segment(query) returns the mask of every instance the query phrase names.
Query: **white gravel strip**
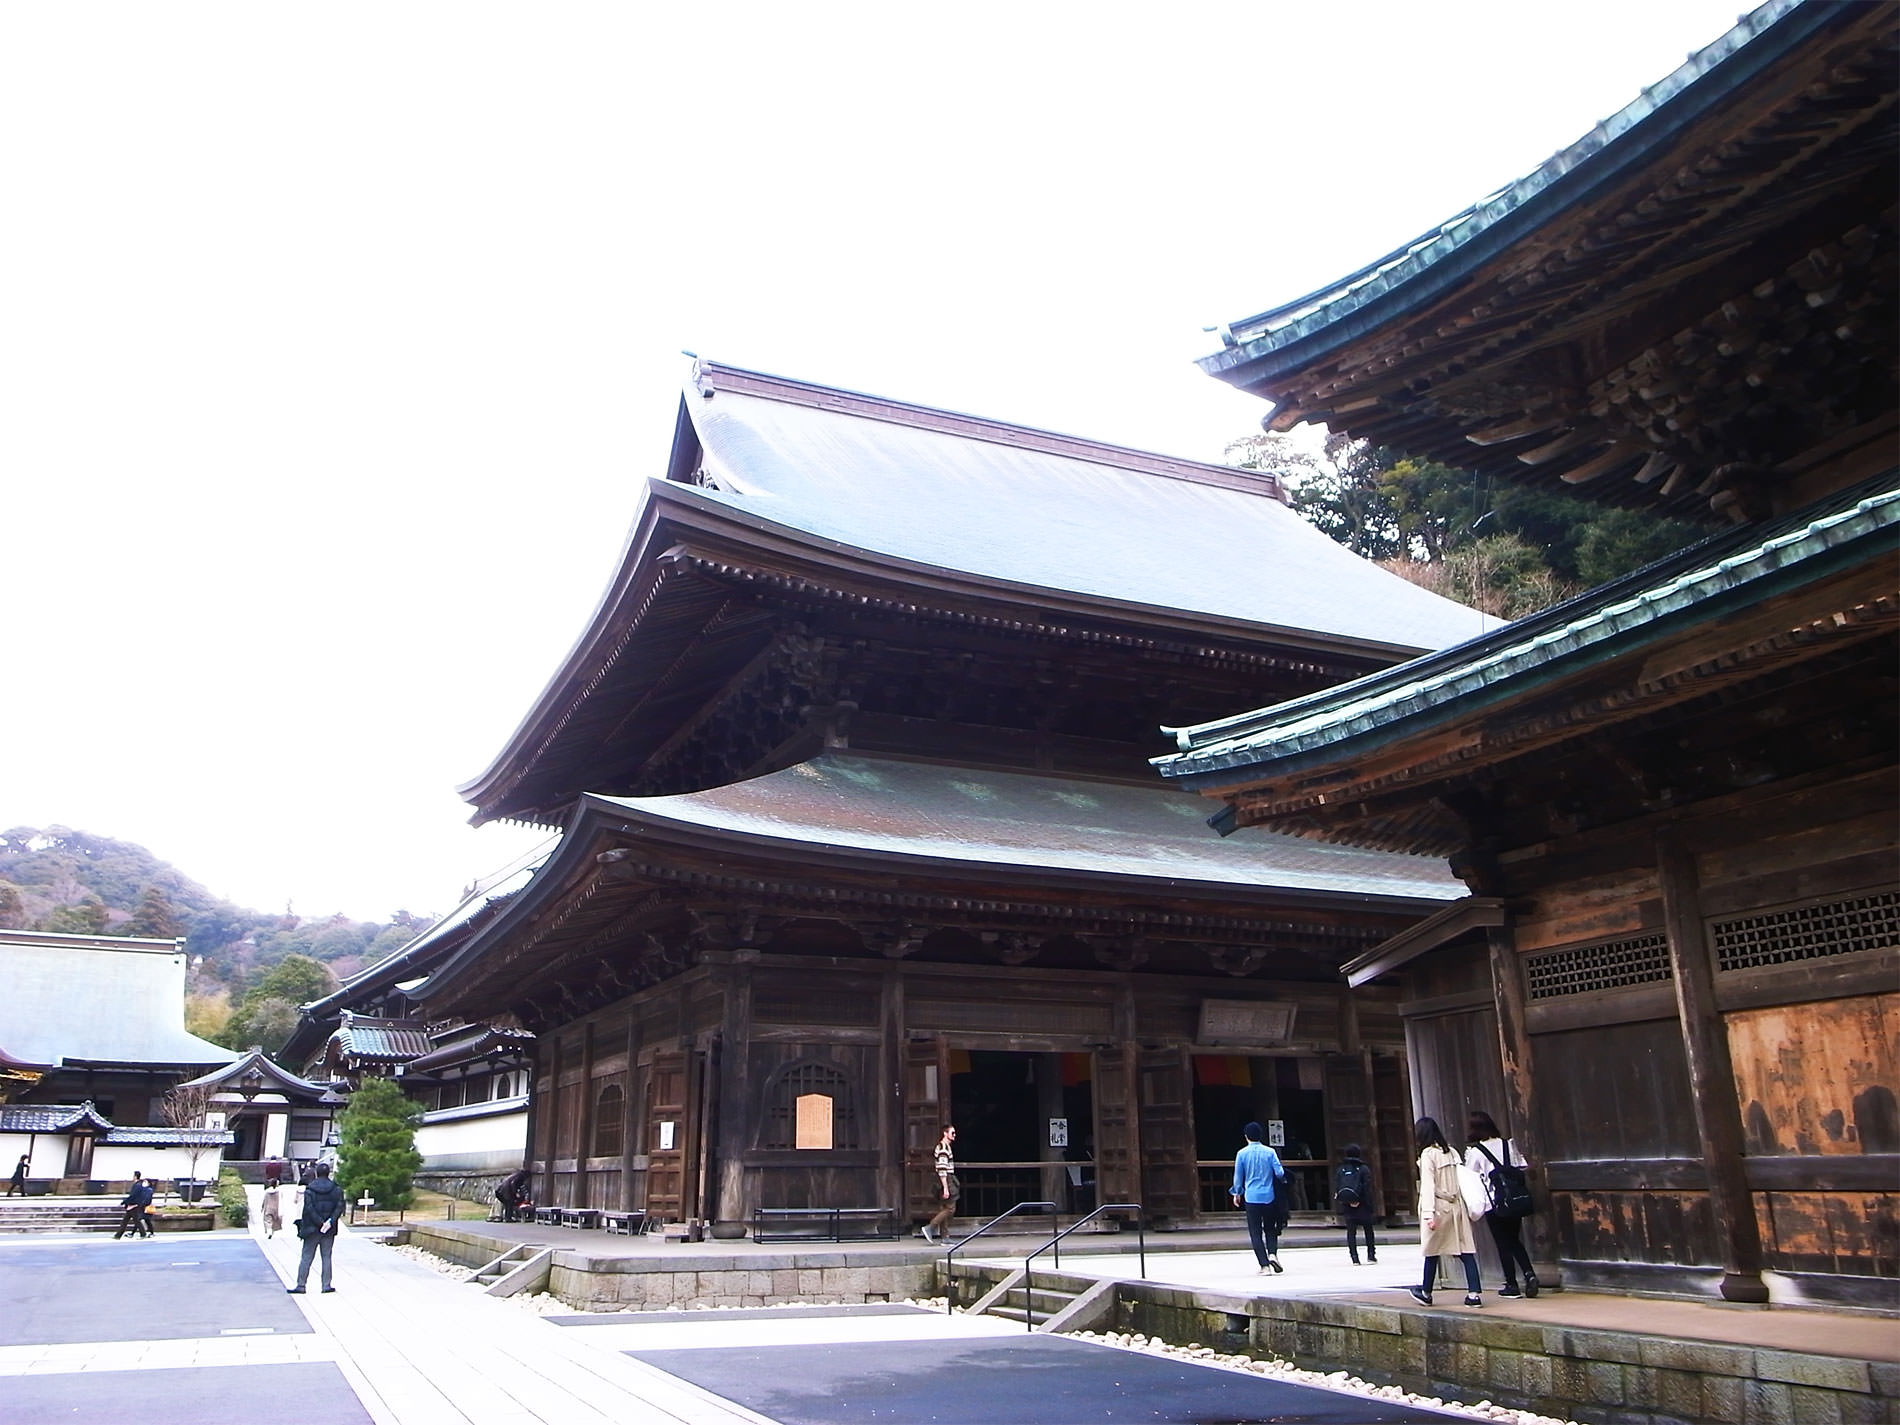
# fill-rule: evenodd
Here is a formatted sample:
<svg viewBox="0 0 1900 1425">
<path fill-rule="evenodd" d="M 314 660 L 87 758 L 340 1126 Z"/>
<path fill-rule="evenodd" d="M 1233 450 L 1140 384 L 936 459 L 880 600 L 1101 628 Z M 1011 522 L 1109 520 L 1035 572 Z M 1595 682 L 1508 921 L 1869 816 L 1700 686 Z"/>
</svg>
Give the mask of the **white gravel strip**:
<svg viewBox="0 0 1900 1425">
<path fill-rule="evenodd" d="M 1150 1353 L 1292 1382 L 1345 1391 L 1380 1399 L 1462 1414 L 1475 1419 L 1510 1422 L 1516 1425 L 1579 1425 L 1575 1422 L 1499 1405 L 1484 1399 L 1474 1404 L 1421 1395 L 1393 1386 L 1376 1385 L 1341 1371 L 1327 1373 L 1299 1368 L 1290 1362 L 1276 1358 L 1261 1359 L 1244 1354 L 1220 1352 L 1198 1344 L 1181 1346 L 1137 1333 L 1079 1331 L 1066 1334 L 1100 1344 Z"/>
</svg>

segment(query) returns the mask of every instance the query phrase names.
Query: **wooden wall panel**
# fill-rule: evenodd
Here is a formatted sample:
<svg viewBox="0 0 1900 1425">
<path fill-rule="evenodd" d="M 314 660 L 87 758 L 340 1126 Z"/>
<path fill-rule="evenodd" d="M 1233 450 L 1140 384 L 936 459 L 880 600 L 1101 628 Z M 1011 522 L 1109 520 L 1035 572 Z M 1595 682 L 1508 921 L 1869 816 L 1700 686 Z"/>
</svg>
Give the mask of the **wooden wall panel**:
<svg viewBox="0 0 1900 1425">
<path fill-rule="evenodd" d="M 1680 1266 L 1713 1266 L 1721 1262 L 1707 1193 L 1682 1191 L 1626 1192 L 1576 1192 L 1552 1193 L 1550 1217 L 1560 1256 L 1585 1261 L 1669 1263 Z"/>
<path fill-rule="evenodd" d="M 1539 1065 L 1537 1111 L 1542 1141 L 1567 1159 L 1699 1158 L 1701 1152 L 1680 1028 L 1673 1018 L 1533 1035 L 1533 1059 Z"/>
<path fill-rule="evenodd" d="M 1765 1192 L 1754 1194 L 1763 1243 L 1771 1265 L 1782 1271 L 1900 1278 L 1900 1192 Z"/>
<path fill-rule="evenodd" d="M 1752 1155 L 1890 1153 L 1900 1151 L 1900 1114 L 1896 1110 L 1896 1086 L 1900 1084 L 1900 993 L 1733 1012 L 1725 1016 L 1739 1102 L 1743 1112 L 1746 1152 Z"/>
<path fill-rule="evenodd" d="M 1662 916 L 1660 883 L 1654 865 L 1637 864 L 1630 869 L 1538 887 L 1515 923 L 1515 943 L 1521 952 L 1621 936 L 1661 927 Z M 1632 856 L 1648 859 L 1646 848 Z"/>
<path fill-rule="evenodd" d="M 1412 1018 L 1406 1022 L 1407 1048 L 1412 1070 L 1413 1116 L 1432 1116 L 1454 1143 L 1462 1142 L 1465 1119 L 1472 1110 L 1484 1110 L 1504 1124 L 1506 1116 L 1504 1086 L 1500 1058 L 1496 1010 L 1486 1007 Z"/>
</svg>

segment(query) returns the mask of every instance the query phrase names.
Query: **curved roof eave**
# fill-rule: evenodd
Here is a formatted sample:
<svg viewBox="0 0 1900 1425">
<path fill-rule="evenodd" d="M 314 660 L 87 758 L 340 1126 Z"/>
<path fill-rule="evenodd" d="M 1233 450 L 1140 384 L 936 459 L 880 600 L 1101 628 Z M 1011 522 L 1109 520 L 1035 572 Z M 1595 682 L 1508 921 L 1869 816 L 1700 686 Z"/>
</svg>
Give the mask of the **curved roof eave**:
<svg viewBox="0 0 1900 1425">
<path fill-rule="evenodd" d="M 1853 7 L 1812 0 L 1768 0 L 1641 95 L 1534 170 L 1383 257 L 1328 286 L 1228 326 L 1235 344 L 1197 361 L 1204 372 L 1238 385 L 1255 385 L 1312 363 L 1367 333 L 1423 307 L 1524 236 L 1565 211 L 1581 205 L 1655 156 L 1685 129 L 1728 99 L 1740 86 Z"/>
<path fill-rule="evenodd" d="M 1287 774 L 1312 762 L 1335 760 L 1345 745 L 1376 748 L 1520 695 L 1518 680 L 1540 669 L 1582 669 L 1621 657 L 1689 622 L 1705 621 L 1717 609 L 1764 600 L 1777 582 L 1809 582 L 1843 561 L 1858 559 L 1867 540 L 1890 539 L 1900 520 L 1900 489 L 1890 489 L 1818 518 L 1790 521 L 1766 538 L 1755 528 L 1714 539 L 1473 642 L 1302 699 L 1200 727 L 1174 729 L 1181 751 L 1150 760 L 1162 775 L 1195 786 L 1218 785 L 1229 771 L 1271 763 Z"/>
</svg>

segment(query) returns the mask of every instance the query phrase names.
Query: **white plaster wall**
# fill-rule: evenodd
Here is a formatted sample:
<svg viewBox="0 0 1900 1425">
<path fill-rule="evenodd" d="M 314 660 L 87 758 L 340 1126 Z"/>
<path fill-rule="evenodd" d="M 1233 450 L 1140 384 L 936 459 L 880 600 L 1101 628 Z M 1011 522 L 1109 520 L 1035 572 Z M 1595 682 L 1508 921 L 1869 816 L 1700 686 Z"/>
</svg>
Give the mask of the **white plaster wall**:
<svg viewBox="0 0 1900 1425">
<path fill-rule="evenodd" d="M 28 1178 L 54 1178 L 63 1175 L 68 1147 L 67 1137 L 62 1134 L 24 1134 L 0 1133 L 0 1180 L 8 1180 L 21 1154 L 31 1152 Z"/>
<path fill-rule="evenodd" d="M 184 1147 L 162 1147 L 100 1144 L 95 1147 L 90 1178 L 94 1180 L 129 1180 L 135 1169 L 148 1178 L 165 1181 L 194 1175 L 188 1152 Z M 204 1180 L 216 1180 L 223 1155 L 218 1147 L 205 1149 L 197 1161 L 195 1176 Z"/>
<path fill-rule="evenodd" d="M 519 1164 L 526 1147 L 527 1115 L 525 1104 L 505 1112 L 465 1118 L 451 1117 L 468 1110 L 445 1110 L 427 1115 L 417 1132 L 416 1147 L 423 1156 L 426 1171 L 464 1167 L 476 1169 Z"/>
</svg>

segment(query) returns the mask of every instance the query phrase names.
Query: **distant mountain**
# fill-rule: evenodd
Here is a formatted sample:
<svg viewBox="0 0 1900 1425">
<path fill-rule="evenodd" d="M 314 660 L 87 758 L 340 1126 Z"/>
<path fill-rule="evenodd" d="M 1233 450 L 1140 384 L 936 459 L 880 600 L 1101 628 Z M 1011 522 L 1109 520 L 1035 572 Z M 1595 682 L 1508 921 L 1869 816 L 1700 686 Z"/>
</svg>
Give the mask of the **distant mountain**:
<svg viewBox="0 0 1900 1425">
<path fill-rule="evenodd" d="M 435 917 L 399 911 L 386 922 L 359 922 L 340 915 L 311 920 L 247 909 L 224 900 L 141 846 L 56 825 L 44 828 L 16 827 L 0 833 L 0 928 L 35 929 L 80 933 L 185 937 L 199 987 L 241 991 L 290 954 L 302 954 L 325 963 L 343 979 L 409 941 Z"/>
</svg>

